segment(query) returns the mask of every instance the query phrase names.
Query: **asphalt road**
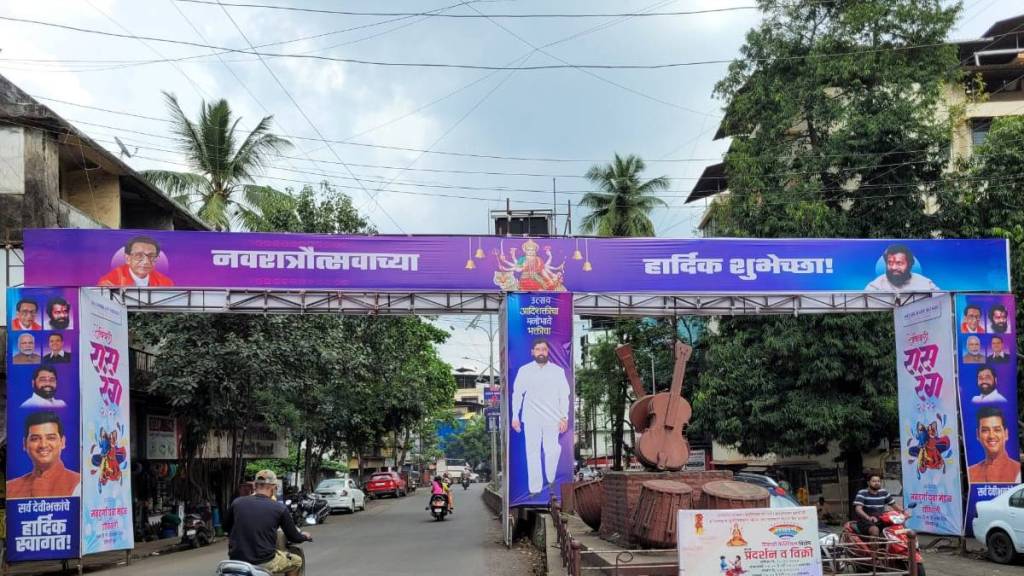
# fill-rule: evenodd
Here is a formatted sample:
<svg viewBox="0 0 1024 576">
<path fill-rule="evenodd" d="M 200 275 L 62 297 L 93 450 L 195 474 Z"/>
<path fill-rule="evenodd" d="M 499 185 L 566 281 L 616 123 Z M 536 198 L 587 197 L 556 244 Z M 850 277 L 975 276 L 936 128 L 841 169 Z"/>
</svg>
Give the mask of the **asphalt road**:
<svg viewBox="0 0 1024 576">
<path fill-rule="evenodd" d="M 307 576 L 350 575 L 420 576 L 437 574 L 480 575 L 489 574 L 527 576 L 531 573 L 532 556 L 519 549 L 508 550 L 501 544 L 500 524 L 484 505 L 481 496 L 483 484 L 473 484 L 468 491 L 456 486 L 456 513 L 442 522 L 436 522 L 424 508 L 430 493 L 422 488 L 406 498 L 371 501 L 364 512 L 331 516 L 325 524 L 309 529 L 316 541 L 303 544 L 307 561 Z M 207 548 L 144 559 L 129 566 L 103 571 L 103 575 L 190 576 L 213 575 L 217 562 L 226 557 L 226 542 L 220 541 Z"/>
</svg>

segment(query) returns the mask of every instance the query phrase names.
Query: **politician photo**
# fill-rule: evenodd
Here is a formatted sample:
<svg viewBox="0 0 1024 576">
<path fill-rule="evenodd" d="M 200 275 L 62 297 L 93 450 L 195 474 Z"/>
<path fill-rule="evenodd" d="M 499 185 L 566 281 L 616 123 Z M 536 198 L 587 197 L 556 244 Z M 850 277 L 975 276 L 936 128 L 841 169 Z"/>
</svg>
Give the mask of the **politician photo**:
<svg viewBox="0 0 1024 576">
<path fill-rule="evenodd" d="M 7 499 L 76 496 L 80 494 L 80 474 L 65 467 L 61 457 L 66 445 L 65 431 L 62 421 L 56 413 L 48 411 L 33 412 L 25 419 L 22 447 L 32 463 L 32 470 L 25 475 L 6 481 L 6 495 Z M 77 449 L 72 445 L 71 450 Z"/>
<path fill-rule="evenodd" d="M 555 480 L 562 448 L 558 437 L 568 430 L 571 391 L 564 368 L 549 361 L 549 344 L 545 339 L 534 340 L 531 350 L 533 360 L 519 368 L 512 384 L 512 403 L 511 426 L 514 432 L 524 434 L 525 454 L 529 494 L 538 495 Z"/>
<path fill-rule="evenodd" d="M 983 450 L 984 458 L 976 463 L 968 467 L 968 478 L 970 483 L 1019 483 L 1021 476 L 1020 463 L 1009 456 L 1005 447 L 1010 437 L 1010 430 L 1007 425 L 1003 409 L 993 406 L 985 406 L 979 408 L 976 413 L 976 438 Z"/>
<path fill-rule="evenodd" d="M 156 264 L 161 254 L 160 244 L 153 238 L 146 236 L 137 236 L 130 239 L 123 248 L 125 264 L 115 267 L 97 281 L 97 286 L 126 286 L 149 287 L 162 287 L 173 286 L 174 282 L 167 276 L 156 270 Z"/>
</svg>

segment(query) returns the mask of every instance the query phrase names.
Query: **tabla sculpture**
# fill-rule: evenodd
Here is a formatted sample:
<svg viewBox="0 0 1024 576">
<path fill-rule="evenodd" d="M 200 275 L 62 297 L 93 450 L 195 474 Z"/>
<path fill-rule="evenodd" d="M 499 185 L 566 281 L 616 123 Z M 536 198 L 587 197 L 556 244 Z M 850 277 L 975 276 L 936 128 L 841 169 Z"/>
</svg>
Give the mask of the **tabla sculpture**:
<svg viewBox="0 0 1024 576">
<path fill-rule="evenodd" d="M 635 365 L 632 346 L 626 345 L 618 346 L 616 353 L 625 370 L 630 383 L 638 399 L 630 408 L 629 417 L 634 429 L 640 436 L 635 449 L 636 458 L 648 469 L 659 471 L 677 471 L 683 469 L 689 458 L 689 445 L 683 431 L 692 414 L 691 406 L 681 395 L 686 365 L 693 351 L 690 346 L 677 341 L 675 345 L 675 364 L 670 389 L 666 392 L 647 395 Z"/>
</svg>

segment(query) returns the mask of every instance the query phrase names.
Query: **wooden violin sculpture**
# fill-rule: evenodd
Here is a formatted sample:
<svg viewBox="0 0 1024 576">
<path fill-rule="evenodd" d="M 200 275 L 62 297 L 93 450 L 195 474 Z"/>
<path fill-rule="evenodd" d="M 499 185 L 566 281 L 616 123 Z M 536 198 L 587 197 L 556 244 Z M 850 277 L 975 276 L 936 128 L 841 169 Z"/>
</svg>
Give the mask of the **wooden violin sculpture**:
<svg viewBox="0 0 1024 576">
<path fill-rule="evenodd" d="M 630 423 L 636 433 L 643 433 L 648 423 L 649 404 L 654 395 L 646 393 L 635 364 L 632 345 L 626 344 L 616 348 L 616 354 L 624 368 L 637 400 L 632 404 L 629 414 Z"/>
<path fill-rule="evenodd" d="M 670 391 L 651 395 L 642 395 L 642 386 L 639 387 L 641 394 L 630 410 L 630 421 L 641 434 L 635 452 L 639 460 L 650 469 L 675 471 L 681 469 L 686 465 L 689 455 L 689 446 L 683 432 L 692 414 L 691 406 L 681 395 L 686 365 L 692 354 L 692 347 L 677 341 L 675 345 L 676 357 Z M 640 379 L 633 380 L 636 370 L 632 360 L 632 350 L 618 354 L 636 391 Z"/>
</svg>

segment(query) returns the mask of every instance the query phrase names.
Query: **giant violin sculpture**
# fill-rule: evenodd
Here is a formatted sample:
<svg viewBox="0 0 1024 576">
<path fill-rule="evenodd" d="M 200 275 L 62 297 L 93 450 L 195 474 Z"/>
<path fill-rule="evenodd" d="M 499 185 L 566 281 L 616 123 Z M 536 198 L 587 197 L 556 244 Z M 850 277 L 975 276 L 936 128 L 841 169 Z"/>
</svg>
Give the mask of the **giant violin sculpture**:
<svg viewBox="0 0 1024 576">
<path fill-rule="evenodd" d="M 639 400 L 631 407 L 630 419 L 635 429 L 641 432 L 635 452 L 639 460 L 647 467 L 652 469 L 674 471 L 682 469 L 686 465 L 689 454 L 689 446 L 683 432 L 692 414 L 691 407 L 681 394 L 686 364 L 692 353 L 692 347 L 677 341 L 675 345 L 676 357 L 670 391 L 651 395 L 639 395 Z M 627 354 L 619 355 L 632 379 L 636 371 L 632 363 L 631 349 L 628 354 L 628 365 L 624 358 Z"/>
</svg>

